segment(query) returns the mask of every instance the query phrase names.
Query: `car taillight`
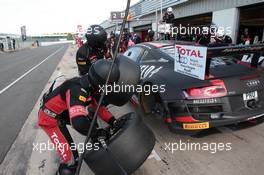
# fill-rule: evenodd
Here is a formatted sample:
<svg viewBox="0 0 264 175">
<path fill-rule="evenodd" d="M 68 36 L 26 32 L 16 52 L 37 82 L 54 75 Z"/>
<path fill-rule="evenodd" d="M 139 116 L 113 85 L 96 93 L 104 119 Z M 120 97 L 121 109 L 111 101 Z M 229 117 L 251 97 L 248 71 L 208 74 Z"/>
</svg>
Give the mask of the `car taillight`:
<svg viewBox="0 0 264 175">
<path fill-rule="evenodd" d="M 227 91 L 224 82 L 221 80 L 214 80 L 210 81 L 212 85 L 203 87 L 195 88 L 191 88 L 184 91 L 184 94 L 187 99 L 198 99 L 213 98 L 222 97 L 227 95 Z"/>
</svg>

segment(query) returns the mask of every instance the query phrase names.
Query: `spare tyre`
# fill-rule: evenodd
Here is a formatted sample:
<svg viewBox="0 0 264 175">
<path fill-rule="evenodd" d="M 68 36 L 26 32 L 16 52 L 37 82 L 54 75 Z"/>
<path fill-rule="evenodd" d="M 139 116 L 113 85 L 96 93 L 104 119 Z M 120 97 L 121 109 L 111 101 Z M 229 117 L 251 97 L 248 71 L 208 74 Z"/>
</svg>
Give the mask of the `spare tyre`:
<svg viewBox="0 0 264 175">
<path fill-rule="evenodd" d="M 84 156 L 84 160 L 93 172 L 97 175 L 123 175 L 132 173 L 141 166 L 151 153 L 154 147 L 155 143 L 155 137 L 153 133 L 136 113 L 129 113 L 120 118 L 126 120 L 122 128 L 113 135 L 111 137 L 107 142 L 107 149 L 101 147 L 97 150 L 86 151 Z"/>
</svg>

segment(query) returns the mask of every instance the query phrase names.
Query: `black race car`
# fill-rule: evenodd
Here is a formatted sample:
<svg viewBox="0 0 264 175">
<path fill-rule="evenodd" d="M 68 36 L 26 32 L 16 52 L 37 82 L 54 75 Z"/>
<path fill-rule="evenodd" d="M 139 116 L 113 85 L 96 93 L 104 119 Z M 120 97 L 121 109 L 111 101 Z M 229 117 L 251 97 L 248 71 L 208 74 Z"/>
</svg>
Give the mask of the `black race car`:
<svg viewBox="0 0 264 175">
<path fill-rule="evenodd" d="M 157 91 L 149 93 L 138 93 L 138 100 L 145 113 L 150 113 L 162 116 L 172 131 L 189 131 L 186 133 L 196 133 L 204 129 L 237 123 L 255 119 L 264 116 L 264 73 L 263 69 L 264 65 L 263 60 L 264 45 L 213 47 L 209 47 L 207 51 L 206 74 L 205 80 L 197 79 L 174 71 L 175 53 L 175 43 L 164 41 L 160 42 L 152 42 L 139 44 L 128 49 L 124 54 L 126 56 L 139 64 L 141 68 L 141 82 L 143 86 L 155 87 Z M 196 45 L 192 43 L 185 43 L 179 42 L 180 45 Z"/>
</svg>

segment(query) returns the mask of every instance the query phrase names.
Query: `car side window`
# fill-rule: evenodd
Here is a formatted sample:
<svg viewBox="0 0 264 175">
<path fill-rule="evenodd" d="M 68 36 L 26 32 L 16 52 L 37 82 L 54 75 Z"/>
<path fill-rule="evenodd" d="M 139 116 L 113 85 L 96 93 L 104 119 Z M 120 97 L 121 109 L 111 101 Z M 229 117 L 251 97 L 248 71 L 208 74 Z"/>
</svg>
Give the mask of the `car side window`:
<svg viewBox="0 0 264 175">
<path fill-rule="evenodd" d="M 132 52 L 132 49 L 131 48 L 127 50 L 124 54 L 124 55 L 128 57 L 131 56 Z"/>
<path fill-rule="evenodd" d="M 154 50 L 145 50 L 141 57 L 141 58 L 140 62 L 143 63 L 148 63 L 163 62 L 170 62 L 171 60 L 172 59 L 168 58 L 168 56 Z"/>
<path fill-rule="evenodd" d="M 139 47 L 134 47 L 130 48 L 123 54 L 132 60 L 136 62 L 137 62 L 138 58 L 139 58 L 143 51 L 143 49 Z"/>
<path fill-rule="evenodd" d="M 146 50 L 145 50 L 141 57 L 140 63 L 141 62 L 143 62 L 148 60 L 149 59 L 148 54 L 149 52 Z"/>
</svg>

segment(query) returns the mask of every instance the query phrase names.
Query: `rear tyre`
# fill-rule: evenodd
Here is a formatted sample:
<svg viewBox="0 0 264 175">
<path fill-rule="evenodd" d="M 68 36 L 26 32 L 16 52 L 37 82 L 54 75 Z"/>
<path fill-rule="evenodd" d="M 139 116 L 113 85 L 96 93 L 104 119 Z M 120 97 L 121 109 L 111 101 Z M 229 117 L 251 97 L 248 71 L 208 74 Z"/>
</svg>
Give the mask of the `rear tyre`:
<svg viewBox="0 0 264 175">
<path fill-rule="evenodd" d="M 145 114 L 147 115 L 152 113 L 152 108 L 154 107 L 155 103 L 155 98 L 154 94 L 146 95 L 145 95 L 143 91 L 140 95 L 140 102 L 142 110 L 144 113 Z"/>
<path fill-rule="evenodd" d="M 140 102 L 142 110 L 146 115 L 153 114 L 157 117 L 159 118 L 163 118 L 165 115 L 166 111 L 163 102 L 162 104 L 162 99 L 161 99 L 159 94 L 155 93 L 151 93 L 150 95 L 146 95 L 143 93 L 141 93 L 140 96 Z"/>
<path fill-rule="evenodd" d="M 99 150 L 85 151 L 84 159 L 87 164 L 96 175 L 123 175 L 124 171 L 128 174 L 132 173 L 141 166 L 153 150 L 155 143 L 155 137 L 152 131 L 145 125 L 140 117 L 135 113 L 130 113 L 120 117 L 126 120 L 124 125 L 118 132 L 111 136 L 107 143 L 108 146 L 107 149 L 101 148 L 101 146 Z"/>
</svg>

